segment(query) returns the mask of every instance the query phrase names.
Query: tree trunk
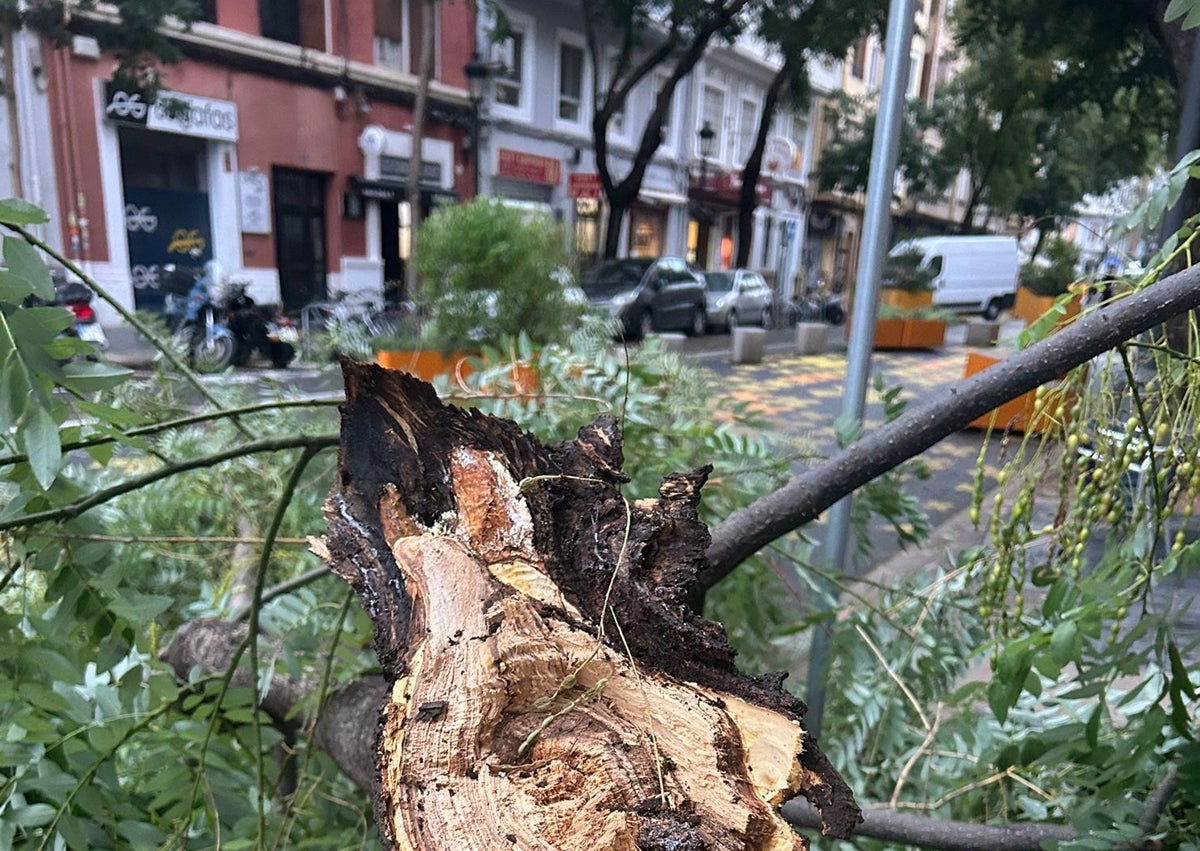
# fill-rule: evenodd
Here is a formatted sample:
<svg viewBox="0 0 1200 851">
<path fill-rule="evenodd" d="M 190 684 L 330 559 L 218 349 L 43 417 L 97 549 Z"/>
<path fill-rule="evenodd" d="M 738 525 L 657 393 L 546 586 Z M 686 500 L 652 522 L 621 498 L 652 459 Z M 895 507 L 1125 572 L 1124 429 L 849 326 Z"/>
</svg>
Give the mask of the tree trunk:
<svg viewBox="0 0 1200 851">
<path fill-rule="evenodd" d="M 420 181 L 421 169 L 421 154 L 429 87 L 432 74 L 434 53 L 435 19 L 437 12 L 437 0 L 427 0 L 422 9 L 419 77 L 414 102 L 411 136 L 412 144 L 406 190 L 410 213 L 410 251 L 405 266 L 404 299 L 414 298 L 418 284 L 418 275 L 415 262 L 418 248 L 418 232 L 422 218 Z M 472 138 L 472 144 L 478 144 L 478 140 Z"/>
<path fill-rule="evenodd" d="M 802 794 L 821 811 L 825 833 L 847 837 L 861 818 L 852 794 L 802 728 L 805 705 L 780 688 L 781 677 L 742 678 L 733 667 L 733 651 L 719 626 L 694 614 L 686 603 L 710 539 L 695 511 L 708 468 L 665 478 L 658 499 L 629 504 L 621 496 L 621 437 L 614 418 L 604 416 L 569 442 L 546 449 L 509 422 L 442 405 L 430 387 L 403 373 L 348 363 L 339 477 L 326 505 L 330 531 L 318 548 L 360 595 L 374 625 L 377 654 L 390 688 L 376 752 L 379 795 L 376 819 L 388 847 L 463 850 L 521 847 L 655 849 L 794 849 L 806 846 L 777 810 L 791 795 Z"/>
<path fill-rule="evenodd" d="M 773 78 L 768 88 L 757 130 L 753 147 L 743 168 L 742 183 L 739 193 L 738 220 L 738 238 L 734 266 L 740 268 L 749 266 L 753 234 L 753 214 L 757 204 L 756 188 L 760 175 L 766 140 L 782 93 L 792 73 L 790 56 Z M 782 288 L 783 281 L 776 283 L 777 288 Z"/>
<path fill-rule="evenodd" d="M 15 80 L 15 61 L 13 53 L 15 45 L 15 30 L 11 27 L 0 27 L 0 49 L 3 53 L 3 94 L 5 102 L 10 149 L 9 154 L 10 190 L 13 197 L 24 197 L 23 177 L 21 170 L 21 147 L 18 109 Z"/>
</svg>

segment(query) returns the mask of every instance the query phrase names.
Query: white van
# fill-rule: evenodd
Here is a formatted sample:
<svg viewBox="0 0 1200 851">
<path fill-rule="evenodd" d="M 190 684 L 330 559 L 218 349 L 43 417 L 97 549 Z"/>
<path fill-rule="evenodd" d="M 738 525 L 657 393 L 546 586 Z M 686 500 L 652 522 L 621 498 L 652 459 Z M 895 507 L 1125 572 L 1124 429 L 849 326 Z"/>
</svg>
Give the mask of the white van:
<svg viewBox="0 0 1200 851">
<path fill-rule="evenodd" d="M 1018 281 L 1019 265 L 1017 238 L 1011 236 L 934 236 L 915 238 L 898 243 L 889 253 L 894 256 L 916 250 L 925 255 L 920 265 L 935 270 L 933 301 L 935 305 L 968 313 L 981 313 L 987 320 L 994 320 L 1001 310 L 1012 306 Z"/>
</svg>

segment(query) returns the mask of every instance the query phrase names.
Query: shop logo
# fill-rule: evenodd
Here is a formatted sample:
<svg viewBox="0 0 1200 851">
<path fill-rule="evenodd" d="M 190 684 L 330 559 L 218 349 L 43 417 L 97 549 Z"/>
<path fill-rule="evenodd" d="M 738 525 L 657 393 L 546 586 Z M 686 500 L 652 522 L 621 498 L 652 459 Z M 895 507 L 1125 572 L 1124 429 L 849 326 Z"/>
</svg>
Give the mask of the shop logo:
<svg viewBox="0 0 1200 851">
<path fill-rule="evenodd" d="M 170 242 L 166 250 L 169 253 L 190 254 L 197 257 L 204 252 L 206 241 L 200 234 L 198 229 L 179 228 L 174 231 Z"/>
<path fill-rule="evenodd" d="M 159 279 L 159 270 L 157 266 L 153 265 L 136 265 L 131 268 L 132 285 L 136 289 L 159 289 L 160 284 Z"/>
<path fill-rule="evenodd" d="M 139 207 L 134 204 L 127 204 L 125 208 L 126 224 L 127 231 L 136 232 L 154 233 L 157 229 L 158 219 L 149 206 Z"/>
<path fill-rule="evenodd" d="M 139 121 L 145 119 L 147 112 L 147 107 L 139 93 L 131 93 L 118 90 L 113 92 L 105 111 L 106 116 L 121 118 L 128 118 Z"/>
</svg>

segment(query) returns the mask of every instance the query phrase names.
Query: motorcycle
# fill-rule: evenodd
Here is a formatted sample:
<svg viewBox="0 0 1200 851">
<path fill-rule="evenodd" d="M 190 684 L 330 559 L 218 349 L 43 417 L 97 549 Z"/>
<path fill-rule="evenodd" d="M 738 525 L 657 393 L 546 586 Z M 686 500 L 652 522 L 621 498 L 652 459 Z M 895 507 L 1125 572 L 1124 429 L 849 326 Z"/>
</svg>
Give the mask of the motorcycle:
<svg viewBox="0 0 1200 851">
<path fill-rule="evenodd" d="M 168 327 L 186 353 L 190 366 L 202 373 L 219 372 L 233 365 L 238 347 L 237 337 L 225 323 L 225 314 L 213 300 L 211 290 L 218 276 L 216 264 L 210 261 L 199 271 L 171 266 L 163 267 L 162 281 L 166 294 L 164 313 Z"/>
<path fill-rule="evenodd" d="M 289 320 L 255 303 L 247 293 L 247 283 L 224 281 L 216 263 L 210 261 L 198 272 L 170 268 L 165 270 L 164 285 L 168 292 L 164 310 L 169 326 L 182 341 L 192 367 L 201 372 L 217 372 L 232 366 L 244 366 L 257 350 L 276 368 L 286 367 L 294 357 L 298 335 Z M 191 281 L 184 297 L 179 295 L 189 275 Z M 213 294 L 219 286 L 220 295 Z"/>
<path fill-rule="evenodd" d="M 258 351 L 276 368 L 283 368 L 289 365 L 295 356 L 299 335 L 295 327 L 288 318 L 277 314 L 268 307 L 257 305 L 246 292 L 248 283 L 240 281 L 230 281 L 225 286 L 225 294 L 222 305 L 226 313 L 226 323 L 237 339 L 238 345 L 233 361 L 234 366 L 246 365 L 254 351 Z"/>
</svg>

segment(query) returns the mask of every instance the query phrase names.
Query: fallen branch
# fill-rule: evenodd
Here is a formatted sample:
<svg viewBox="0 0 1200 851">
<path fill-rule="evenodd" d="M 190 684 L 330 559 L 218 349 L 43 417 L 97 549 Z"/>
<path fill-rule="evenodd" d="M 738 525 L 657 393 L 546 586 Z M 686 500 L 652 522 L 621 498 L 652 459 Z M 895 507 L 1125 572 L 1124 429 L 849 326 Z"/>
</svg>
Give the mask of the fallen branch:
<svg viewBox="0 0 1200 851">
<path fill-rule="evenodd" d="M 927 403 L 910 408 L 902 416 L 870 433 L 827 460 L 806 470 L 782 487 L 735 512 L 713 529 L 707 567 L 700 574 L 693 605 L 700 603 L 704 593 L 742 562 L 775 540 L 809 522 L 856 489 L 930 448 L 947 436 L 967 426 L 973 420 L 1181 313 L 1200 308 L 1200 266 L 1194 266 L 1105 306 L 1085 313 L 1069 326 L 977 374 L 958 382 Z"/>
<path fill-rule="evenodd" d="M 855 829 L 855 836 L 943 851 L 1041 851 L 1045 843 L 1068 841 L 1078 836 L 1071 826 L 1043 823 L 1024 823 L 1001 825 L 986 825 L 955 821 L 944 821 L 885 808 L 868 808 L 863 810 L 863 822 Z M 820 821 L 815 812 L 804 800 L 789 801 L 783 808 L 783 815 L 795 828 L 806 829 L 820 828 Z"/>
</svg>

